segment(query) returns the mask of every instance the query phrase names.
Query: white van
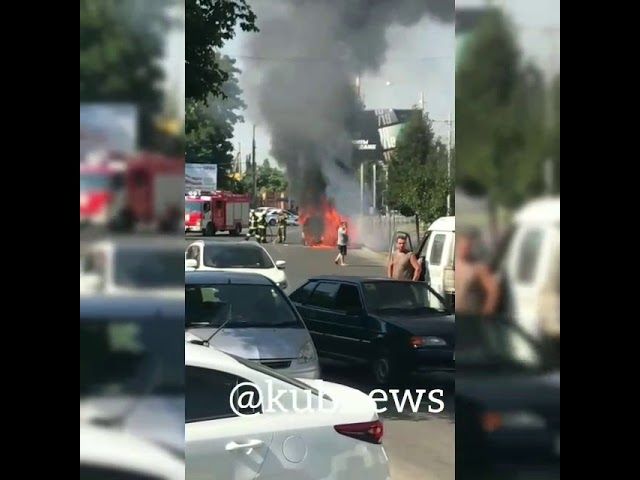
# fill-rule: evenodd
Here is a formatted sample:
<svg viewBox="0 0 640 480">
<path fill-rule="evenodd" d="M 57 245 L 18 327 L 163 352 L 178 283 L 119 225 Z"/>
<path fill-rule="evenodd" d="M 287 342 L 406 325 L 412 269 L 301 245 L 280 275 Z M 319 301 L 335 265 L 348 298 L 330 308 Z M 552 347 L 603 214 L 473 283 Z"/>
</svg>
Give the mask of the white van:
<svg viewBox="0 0 640 480">
<path fill-rule="evenodd" d="M 416 253 L 422 264 L 424 280 L 453 307 L 455 303 L 455 216 L 440 217 L 428 227 L 427 232 Z"/>
<path fill-rule="evenodd" d="M 417 250 L 413 250 L 411 237 L 407 232 L 399 231 L 395 232 L 390 249 L 390 256 L 395 246 L 395 240 L 398 235 L 405 235 L 408 239 L 409 248 L 414 251 L 422 266 L 422 280 L 426 281 L 447 303 L 453 309 L 455 305 L 455 216 L 448 216 L 437 219 L 428 227 L 427 232 L 418 246 Z"/>
<path fill-rule="evenodd" d="M 548 197 L 530 202 L 517 212 L 514 218 L 514 227 L 509 237 L 498 267 L 505 277 L 509 289 L 508 294 L 509 302 L 507 306 L 520 326 L 528 333 L 536 338 L 546 334 L 559 337 L 560 311 L 560 197 Z"/>
</svg>

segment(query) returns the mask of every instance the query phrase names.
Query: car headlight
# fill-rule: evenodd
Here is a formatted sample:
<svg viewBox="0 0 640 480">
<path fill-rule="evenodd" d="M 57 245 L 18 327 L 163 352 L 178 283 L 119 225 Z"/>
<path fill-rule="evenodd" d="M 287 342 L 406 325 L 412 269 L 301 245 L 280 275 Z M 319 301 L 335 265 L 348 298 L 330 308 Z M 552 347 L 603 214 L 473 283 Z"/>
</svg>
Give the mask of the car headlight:
<svg viewBox="0 0 640 480">
<path fill-rule="evenodd" d="M 298 357 L 298 361 L 301 363 L 308 363 L 316 359 L 316 353 L 314 345 L 311 341 L 307 341 L 302 347 L 299 352 Z"/>
<path fill-rule="evenodd" d="M 510 412 L 485 412 L 482 416 L 482 426 L 485 432 L 489 433 L 503 429 L 542 429 L 546 428 L 547 424 L 546 420 L 537 413 L 529 411 L 512 411 Z"/>
<path fill-rule="evenodd" d="M 435 336 L 413 336 L 410 340 L 410 344 L 413 348 L 430 347 L 440 347 L 447 346 L 447 342 L 443 338 Z"/>
</svg>

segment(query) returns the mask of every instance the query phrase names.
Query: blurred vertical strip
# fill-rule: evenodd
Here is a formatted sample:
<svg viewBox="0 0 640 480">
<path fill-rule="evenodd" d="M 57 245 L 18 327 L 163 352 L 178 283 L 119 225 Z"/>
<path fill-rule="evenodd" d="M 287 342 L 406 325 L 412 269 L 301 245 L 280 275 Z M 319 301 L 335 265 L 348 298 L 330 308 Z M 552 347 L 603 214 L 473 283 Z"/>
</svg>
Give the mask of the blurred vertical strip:
<svg viewBox="0 0 640 480">
<path fill-rule="evenodd" d="M 80 0 L 80 431 L 81 478 L 184 478 L 184 282 L 182 229 L 184 193 L 184 26 L 185 8 L 183 0 Z"/>
<path fill-rule="evenodd" d="M 456 316 L 457 332 L 456 355 L 456 478 L 559 478 L 560 452 L 560 137 L 559 1 L 519 2 L 508 0 L 498 3 L 456 2 L 456 225 Z"/>
</svg>

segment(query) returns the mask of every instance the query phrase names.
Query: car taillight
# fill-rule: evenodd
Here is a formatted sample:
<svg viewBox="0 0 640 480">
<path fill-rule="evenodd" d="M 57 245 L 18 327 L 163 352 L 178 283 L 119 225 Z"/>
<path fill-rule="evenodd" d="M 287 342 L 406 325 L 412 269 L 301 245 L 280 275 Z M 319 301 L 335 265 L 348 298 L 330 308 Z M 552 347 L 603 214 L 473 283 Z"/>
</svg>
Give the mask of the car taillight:
<svg viewBox="0 0 640 480">
<path fill-rule="evenodd" d="M 381 444 L 384 430 L 382 422 L 379 420 L 376 421 L 360 423 L 338 425 L 334 426 L 335 430 L 339 433 L 343 435 L 374 444 Z"/>
</svg>

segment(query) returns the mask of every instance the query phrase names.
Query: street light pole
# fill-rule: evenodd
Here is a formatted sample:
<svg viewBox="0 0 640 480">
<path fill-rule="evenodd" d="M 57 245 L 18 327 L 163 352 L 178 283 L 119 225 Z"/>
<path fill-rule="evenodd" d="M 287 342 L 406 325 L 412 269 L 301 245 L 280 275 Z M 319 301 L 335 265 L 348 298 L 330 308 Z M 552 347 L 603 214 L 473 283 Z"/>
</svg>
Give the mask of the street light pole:
<svg viewBox="0 0 640 480">
<path fill-rule="evenodd" d="M 448 146 L 447 169 L 447 177 L 449 181 L 448 191 L 447 198 L 447 215 L 450 216 L 451 214 L 451 193 L 450 191 L 452 182 L 451 181 L 451 167 L 452 145 L 452 116 L 450 110 L 448 120 Z"/>
<path fill-rule="evenodd" d="M 255 134 L 256 126 L 257 125 L 253 124 L 252 148 L 252 181 L 253 179 L 252 186 L 252 202 L 254 207 L 257 207 L 256 197 L 257 183 L 256 155 L 256 149 Z"/>
</svg>

